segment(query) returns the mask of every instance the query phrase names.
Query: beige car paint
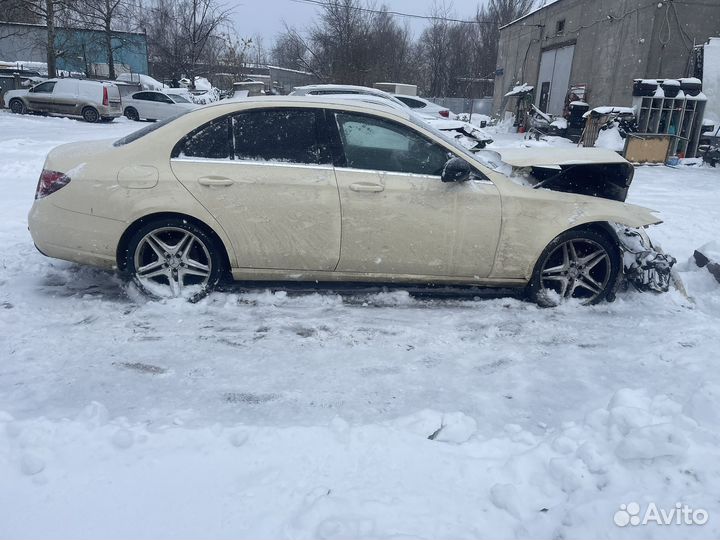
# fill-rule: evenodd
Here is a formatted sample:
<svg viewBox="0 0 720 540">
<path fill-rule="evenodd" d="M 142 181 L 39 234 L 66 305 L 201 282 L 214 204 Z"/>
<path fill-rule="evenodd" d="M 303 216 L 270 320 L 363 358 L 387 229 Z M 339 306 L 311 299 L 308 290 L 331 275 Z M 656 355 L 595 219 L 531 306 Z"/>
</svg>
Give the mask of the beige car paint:
<svg viewBox="0 0 720 540">
<path fill-rule="evenodd" d="M 125 230 L 137 220 L 156 213 L 175 213 L 190 216 L 204 223 L 218 235 L 228 255 L 233 276 L 237 279 L 343 280 L 525 285 L 542 250 L 559 234 L 578 225 L 595 222 L 615 222 L 636 228 L 660 221 L 646 209 L 609 200 L 521 186 L 455 149 L 449 142 L 410 120 L 404 113 L 377 106 L 311 98 L 265 97 L 201 107 L 127 145 L 115 147 L 111 141 L 63 145 L 50 152 L 44 168 L 64 172 L 73 170 L 71 183 L 55 193 L 35 202 L 29 217 L 30 232 L 39 249 L 49 256 L 106 267 L 114 265 L 117 246 Z M 340 109 L 377 115 L 411 127 L 468 162 L 488 179 L 443 185 L 438 177 L 415 178 L 411 176 L 336 168 L 338 206 L 333 201 L 333 168 L 284 166 L 241 162 L 194 164 L 169 159 L 173 146 L 186 134 L 215 117 L 246 109 L 283 106 Z M 247 203 L 247 219 L 234 210 L 238 200 L 223 192 L 227 187 L 194 185 L 201 177 L 237 177 L 237 190 L 250 189 L 252 203 Z M 289 184 L 303 203 L 315 205 L 311 210 L 267 186 L 288 190 Z M 383 191 L 349 190 L 352 184 L 382 184 Z M 201 189 L 218 193 L 214 201 L 199 195 Z M 313 184 L 319 190 L 315 199 L 310 195 Z M 234 215 L 228 221 L 222 212 Z M 322 208 L 328 214 L 315 215 Z"/>
<path fill-rule="evenodd" d="M 341 222 L 338 189 L 332 165 L 317 166 L 241 161 L 178 158 L 171 160 L 172 171 L 182 183 L 228 230 L 232 230 L 231 241 L 242 266 L 251 268 L 331 271 L 335 269 L 340 258 Z"/>
<path fill-rule="evenodd" d="M 462 183 L 442 183 L 439 176 L 428 176 L 338 168 L 336 172 L 342 206 L 343 244 L 338 271 L 349 272 L 439 276 L 463 276 L 473 279 L 484 278 L 489 276 L 500 232 L 501 208 L 499 192 L 493 184 L 473 181 Z"/>
</svg>

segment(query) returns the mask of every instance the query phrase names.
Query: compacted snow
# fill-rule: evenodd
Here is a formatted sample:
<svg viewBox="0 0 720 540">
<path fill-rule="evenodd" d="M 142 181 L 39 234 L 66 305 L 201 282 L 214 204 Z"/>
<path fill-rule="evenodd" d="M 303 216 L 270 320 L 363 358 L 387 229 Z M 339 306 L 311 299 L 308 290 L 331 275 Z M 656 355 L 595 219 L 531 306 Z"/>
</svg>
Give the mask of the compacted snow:
<svg viewBox="0 0 720 540">
<path fill-rule="evenodd" d="M 517 299 L 417 298 L 403 291 L 346 294 L 230 289 L 192 305 L 182 301 L 148 302 L 131 293 L 111 274 L 44 257 L 32 246 L 26 219 L 46 151 L 63 142 L 121 136 L 143 125 L 123 120 L 95 126 L 69 119 L 13 116 L 0 112 L 0 422 L 0 538 L 256 537 L 261 538 L 613 537 L 712 538 L 720 536 L 720 374 L 717 351 L 720 340 L 720 287 L 707 272 L 689 263 L 694 249 L 718 239 L 720 224 L 720 169 L 639 167 L 629 201 L 659 210 L 666 223 L 649 231 L 675 257 L 691 300 L 676 291 L 661 296 L 625 292 L 612 304 L 541 309 Z M 706 525 L 615 525 L 613 516 L 631 502 L 672 510 L 678 502 L 709 513 Z M 497 133 L 495 145 L 522 144 L 516 135 Z"/>
</svg>

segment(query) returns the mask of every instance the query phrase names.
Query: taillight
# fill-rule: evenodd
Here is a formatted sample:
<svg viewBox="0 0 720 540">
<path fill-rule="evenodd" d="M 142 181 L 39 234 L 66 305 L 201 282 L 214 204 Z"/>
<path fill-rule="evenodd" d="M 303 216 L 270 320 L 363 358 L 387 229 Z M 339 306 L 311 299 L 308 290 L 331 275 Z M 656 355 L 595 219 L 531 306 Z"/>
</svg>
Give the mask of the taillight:
<svg viewBox="0 0 720 540">
<path fill-rule="evenodd" d="M 57 191 L 68 184 L 71 180 L 71 178 L 60 172 L 48 170 L 43 170 L 40 176 L 37 187 L 35 196 L 35 200 L 43 198 Z"/>
<path fill-rule="evenodd" d="M 443 110 L 439 111 L 440 116 L 447 118 L 449 117 L 449 110 Z"/>
<path fill-rule="evenodd" d="M 109 104 L 109 98 L 108 91 L 107 87 L 103 86 L 103 106 L 108 106 Z"/>
</svg>

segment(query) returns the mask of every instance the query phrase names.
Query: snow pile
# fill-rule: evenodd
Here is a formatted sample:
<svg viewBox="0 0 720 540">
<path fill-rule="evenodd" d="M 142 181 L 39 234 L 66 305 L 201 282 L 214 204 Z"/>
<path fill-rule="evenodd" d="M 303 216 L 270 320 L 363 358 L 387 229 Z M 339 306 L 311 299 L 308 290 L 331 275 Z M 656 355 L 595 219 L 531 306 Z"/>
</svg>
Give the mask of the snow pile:
<svg viewBox="0 0 720 540">
<path fill-rule="evenodd" d="M 159 81 L 147 75 L 136 73 L 122 73 L 117 76 L 116 81 L 140 84 L 143 90 L 162 91 L 169 89 L 170 87 Z"/>
<path fill-rule="evenodd" d="M 268 427 L 238 424 L 187 428 L 180 423 L 151 427 L 114 417 L 101 403 L 93 402 L 75 416 L 58 422 L 45 419 L 19 420 L 0 412 L 0 475 L 4 480 L 0 492 L 4 537 L 84 536 L 145 537 L 207 536 L 324 538 L 473 536 L 494 537 L 605 537 L 619 534 L 612 517 L 621 504 L 651 502 L 670 508 L 679 500 L 718 516 L 720 501 L 699 495 L 712 491 L 720 471 L 720 438 L 714 429 L 720 421 L 720 386 L 704 385 L 683 405 L 665 395 L 649 396 L 643 390 L 621 389 L 602 407 L 585 410 L 581 420 L 527 428 L 511 423 L 490 436 L 479 433 L 477 420 L 461 412 L 444 413 L 428 410 L 382 423 L 352 424 L 337 416 L 322 426 Z M 720 532 L 720 527 L 711 521 L 707 528 L 649 528 L 643 532 L 664 537 L 710 537 Z"/>
<path fill-rule="evenodd" d="M 43 62 L 18 60 L 16 61 L 0 61 L 0 65 L 3 67 L 16 68 L 21 70 L 34 71 L 38 72 L 42 77 L 47 77 L 48 73 L 47 63 Z M 56 69 L 57 77 L 85 77 L 85 73 L 68 71 L 66 70 Z"/>
<path fill-rule="evenodd" d="M 599 148 L 604 148 L 619 152 L 624 150 L 625 141 L 622 137 L 616 124 L 612 127 L 599 131 L 597 140 L 595 146 Z"/>
</svg>

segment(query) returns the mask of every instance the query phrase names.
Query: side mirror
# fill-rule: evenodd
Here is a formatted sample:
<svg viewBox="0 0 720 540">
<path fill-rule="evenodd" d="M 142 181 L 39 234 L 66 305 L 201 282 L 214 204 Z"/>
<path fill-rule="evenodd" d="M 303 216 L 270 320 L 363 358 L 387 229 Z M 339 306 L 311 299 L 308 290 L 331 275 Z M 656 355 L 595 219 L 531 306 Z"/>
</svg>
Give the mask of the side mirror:
<svg viewBox="0 0 720 540">
<path fill-rule="evenodd" d="M 472 173 L 472 169 L 467 162 L 457 157 L 454 157 L 446 162 L 441 175 L 442 182 L 464 182 L 468 180 Z"/>
</svg>

